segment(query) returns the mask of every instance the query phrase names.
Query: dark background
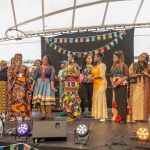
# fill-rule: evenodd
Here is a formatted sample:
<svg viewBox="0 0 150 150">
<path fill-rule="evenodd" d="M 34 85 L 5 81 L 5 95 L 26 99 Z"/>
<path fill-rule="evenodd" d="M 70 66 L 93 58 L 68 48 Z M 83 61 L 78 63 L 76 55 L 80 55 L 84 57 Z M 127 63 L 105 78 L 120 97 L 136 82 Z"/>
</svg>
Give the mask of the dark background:
<svg viewBox="0 0 150 150">
<path fill-rule="evenodd" d="M 125 60 L 128 66 L 133 62 L 134 58 L 134 29 L 128 29 L 130 30 L 126 30 L 126 35 L 124 35 L 122 40 L 121 41 L 118 37 L 118 44 L 114 47 L 107 51 L 105 51 L 103 61 L 106 64 L 107 68 L 107 79 L 108 83 L 107 94 L 107 102 L 108 108 L 111 108 L 112 94 L 111 86 L 110 83 L 109 78 L 109 74 L 112 63 L 112 58 L 114 51 L 118 51 L 121 50 L 124 52 Z M 92 42 L 76 43 L 57 43 L 57 45 L 67 50 L 74 51 L 72 52 L 80 51 L 87 52 L 104 46 L 113 40 L 112 38 L 110 39 Z M 45 37 L 41 37 L 41 54 L 42 58 L 44 55 L 50 55 L 52 63 L 52 64 L 55 68 L 56 72 L 57 75 L 60 68 L 60 64 L 59 61 L 62 60 L 67 60 L 67 55 L 62 54 L 62 51 L 61 53 L 57 53 L 59 52 L 53 50 L 52 48 L 45 44 Z M 80 37 L 96 35 L 102 34 L 109 33 L 116 31 L 117 30 L 110 30 L 112 31 L 94 32 L 79 32 L 68 34 L 64 34 L 59 36 L 55 36 L 60 38 L 63 37 L 74 37 Z M 80 57 L 77 61 L 77 62 L 80 66 L 82 63 L 83 55 L 81 59 Z M 57 87 L 58 83 L 56 83 L 56 85 Z M 58 96 L 58 93 L 55 95 Z"/>
</svg>

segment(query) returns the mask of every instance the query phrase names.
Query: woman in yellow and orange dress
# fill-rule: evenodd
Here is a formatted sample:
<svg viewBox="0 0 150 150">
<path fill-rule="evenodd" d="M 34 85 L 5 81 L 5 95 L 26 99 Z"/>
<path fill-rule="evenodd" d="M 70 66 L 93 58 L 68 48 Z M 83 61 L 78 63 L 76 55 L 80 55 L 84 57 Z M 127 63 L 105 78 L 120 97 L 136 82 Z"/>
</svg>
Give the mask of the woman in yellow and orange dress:
<svg viewBox="0 0 150 150">
<path fill-rule="evenodd" d="M 90 77 L 89 78 L 94 81 L 93 85 L 93 89 L 92 106 L 92 117 L 94 117 L 94 119 L 99 119 L 101 121 L 105 121 L 108 117 L 107 108 L 106 95 L 107 81 L 105 75 L 106 71 L 106 67 L 104 63 L 102 63 L 102 56 L 104 56 L 100 53 L 96 54 L 95 53 L 94 59 L 95 65 L 92 71 L 92 76 Z"/>
</svg>

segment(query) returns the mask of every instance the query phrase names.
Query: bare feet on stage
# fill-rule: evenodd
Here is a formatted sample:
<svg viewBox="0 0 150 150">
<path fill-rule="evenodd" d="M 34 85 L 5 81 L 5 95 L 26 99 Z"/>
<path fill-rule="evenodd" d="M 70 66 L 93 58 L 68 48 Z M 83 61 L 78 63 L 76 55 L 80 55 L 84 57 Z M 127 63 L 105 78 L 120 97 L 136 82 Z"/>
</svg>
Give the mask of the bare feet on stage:
<svg viewBox="0 0 150 150">
<path fill-rule="evenodd" d="M 107 121 L 106 120 L 105 118 L 102 118 L 98 121 L 103 122 Z"/>
</svg>

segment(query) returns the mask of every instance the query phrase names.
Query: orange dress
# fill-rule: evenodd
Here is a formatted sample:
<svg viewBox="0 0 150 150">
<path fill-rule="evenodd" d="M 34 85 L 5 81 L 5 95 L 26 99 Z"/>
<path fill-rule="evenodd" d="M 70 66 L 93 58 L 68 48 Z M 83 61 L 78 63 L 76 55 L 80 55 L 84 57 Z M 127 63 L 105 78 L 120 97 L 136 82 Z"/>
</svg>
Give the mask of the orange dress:
<svg viewBox="0 0 150 150">
<path fill-rule="evenodd" d="M 92 76 L 94 77 L 98 76 L 102 77 L 99 79 L 95 79 L 93 85 L 93 89 L 92 106 L 92 116 L 97 119 L 104 118 L 102 119 L 107 118 L 108 118 L 107 109 L 106 95 L 107 81 L 105 75 L 106 71 L 106 67 L 104 63 L 102 63 L 94 67 L 92 71 Z"/>
</svg>

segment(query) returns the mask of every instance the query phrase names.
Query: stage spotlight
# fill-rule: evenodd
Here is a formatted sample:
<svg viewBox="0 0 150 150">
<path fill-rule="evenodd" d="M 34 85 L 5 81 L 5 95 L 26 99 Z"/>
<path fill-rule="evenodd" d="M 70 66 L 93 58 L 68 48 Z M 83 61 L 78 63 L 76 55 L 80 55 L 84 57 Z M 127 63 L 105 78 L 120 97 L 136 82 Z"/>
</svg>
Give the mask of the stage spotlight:
<svg viewBox="0 0 150 150">
<path fill-rule="evenodd" d="M 149 132 L 146 128 L 140 128 L 136 131 L 136 135 L 139 140 L 145 141 L 149 140 L 149 135 L 150 137 Z"/>
<path fill-rule="evenodd" d="M 80 126 L 79 124 L 75 130 L 74 140 L 75 144 L 84 144 L 84 145 L 88 143 L 89 137 L 89 130 L 88 126 L 84 124 L 80 124 Z"/>
<path fill-rule="evenodd" d="M 30 130 L 28 125 L 25 123 L 23 123 L 19 125 L 17 129 L 17 132 L 18 136 L 27 136 Z"/>
<path fill-rule="evenodd" d="M 1 138 L 4 134 L 4 122 L 2 117 L 0 117 L 0 136 Z"/>
</svg>

